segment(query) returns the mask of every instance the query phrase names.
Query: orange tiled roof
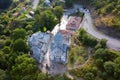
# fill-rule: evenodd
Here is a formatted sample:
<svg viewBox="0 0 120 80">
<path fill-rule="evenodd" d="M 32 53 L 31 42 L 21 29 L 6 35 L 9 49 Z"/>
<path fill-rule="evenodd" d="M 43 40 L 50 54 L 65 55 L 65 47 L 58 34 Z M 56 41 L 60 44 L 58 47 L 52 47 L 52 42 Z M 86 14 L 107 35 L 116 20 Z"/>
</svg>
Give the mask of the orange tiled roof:
<svg viewBox="0 0 120 80">
<path fill-rule="evenodd" d="M 15 17 L 19 16 L 19 13 L 17 12 L 13 13 L 12 15 Z"/>
<path fill-rule="evenodd" d="M 78 29 L 81 22 L 81 17 L 71 16 L 69 18 L 68 24 L 67 22 L 66 29 L 69 30 L 77 30 Z"/>
<path fill-rule="evenodd" d="M 72 35 L 74 34 L 70 31 L 66 30 L 60 30 L 60 33 L 64 35 Z"/>
</svg>

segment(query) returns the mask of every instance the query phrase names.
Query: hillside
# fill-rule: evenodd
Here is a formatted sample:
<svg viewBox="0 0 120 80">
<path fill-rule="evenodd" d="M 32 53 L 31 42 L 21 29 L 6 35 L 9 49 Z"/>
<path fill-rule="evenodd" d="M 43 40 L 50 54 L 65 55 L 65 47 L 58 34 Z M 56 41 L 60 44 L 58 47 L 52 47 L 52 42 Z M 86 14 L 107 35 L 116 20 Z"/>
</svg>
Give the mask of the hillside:
<svg viewBox="0 0 120 80">
<path fill-rule="evenodd" d="M 96 0 L 97 1 L 93 2 L 94 7 L 95 11 L 93 15 L 95 18 L 95 24 L 99 30 L 106 34 L 109 34 L 114 37 L 119 37 L 120 39 L 119 33 L 120 35 L 120 0 L 113 0 L 115 1 L 111 0 L 103 0 L 105 1 L 99 0 L 100 1 Z M 116 33 L 114 35 L 110 34 L 112 33 Z"/>
<path fill-rule="evenodd" d="M 115 37 L 120 37 L 120 0 L 98 0 L 100 1 L 94 0 L 66 0 L 66 2 L 63 0 L 0 0 L 0 80 L 120 80 L 120 44 L 119 46 L 120 40 L 114 38 L 103 34 L 98 31 L 103 31 L 104 33 L 111 34 Z M 96 28 L 93 27 L 95 23 Z"/>
</svg>

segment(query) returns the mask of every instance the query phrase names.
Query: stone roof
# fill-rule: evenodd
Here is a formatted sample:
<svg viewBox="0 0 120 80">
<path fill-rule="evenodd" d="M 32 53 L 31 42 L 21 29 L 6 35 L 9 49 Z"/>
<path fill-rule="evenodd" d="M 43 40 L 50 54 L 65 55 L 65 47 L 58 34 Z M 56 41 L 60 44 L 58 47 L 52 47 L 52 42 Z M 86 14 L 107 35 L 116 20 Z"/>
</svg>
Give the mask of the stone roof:
<svg viewBox="0 0 120 80">
<path fill-rule="evenodd" d="M 32 55 L 40 64 L 44 56 L 47 52 L 49 43 L 51 39 L 51 34 L 40 32 L 36 33 L 35 33 L 30 37 L 28 39 L 28 43 L 32 52 Z"/>
<path fill-rule="evenodd" d="M 66 63 L 67 55 L 67 51 L 68 45 L 65 41 L 64 43 L 65 40 L 63 39 L 65 39 L 63 35 L 62 36 L 61 32 L 64 33 L 64 31 L 59 31 L 53 38 L 52 43 L 51 41 L 50 52 L 50 60 L 56 62 L 62 63 Z"/>
<path fill-rule="evenodd" d="M 68 35 L 72 36 L 73 34 L 71 31 L 67 30 L 60 30 L 60 32 L 63 36 L 67 36 Z"/>
</svg>

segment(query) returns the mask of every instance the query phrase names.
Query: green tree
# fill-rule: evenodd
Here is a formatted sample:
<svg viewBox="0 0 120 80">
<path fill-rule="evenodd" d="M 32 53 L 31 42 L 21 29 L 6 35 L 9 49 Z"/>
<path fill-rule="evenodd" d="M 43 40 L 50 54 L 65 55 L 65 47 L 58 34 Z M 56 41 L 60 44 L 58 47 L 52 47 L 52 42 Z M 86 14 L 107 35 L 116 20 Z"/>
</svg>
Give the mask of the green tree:
<svg viewBox="0 0 120 80">
<path fill-rule="evenodd" d="M 88 35 L 86 31 L 82 28 L 79 30 L 79 36 L 80 40 L 84 43 L 83 44 L 88 46 L 93 47 L 97 44 L 97 42 L 96 38 L 93 37 Z"/>
<path fill-rule="evenodd" d="M 95 38 L 91 36 L 92 37 L 88 36 L 88 40 L 87 38 L 88 42 L 89 43 L 85 45 L 87 45 L 93 47 L 97 44 L 97 42 L 96 38 Z"/>
<path fill-rule="evenodd" d="M 9 65 L 8 70 L 9 72 L 11 70 L 13 65 L 15 64 L 15 60 L 17 57 L 22 55 L 26 53 L 20 52 L 11 52 L 8 56 L 7 60 L 8 62 L 8 67 Z"/>
<path fill-rule="evenodd" d="M 0 69 L 0 80 L 6 80 L 6 74 L 4 70 Z"/>
<path fill-rule="evenodd" d="M 105 39 L 101 39 L 99 43 L 96 45 L 94 49 L 96 50 L 100 48 L 106 48 L 106 44 L 107 40 Z"/>
<path fill-rule="evenodd" d="M 83 36 L 84 35 L 88 33 L 82 28 L 80 28 L 79 33 L 79 37 L 82 38 Z"/>
<path fill-rule="evenodd" d="M 120 57 L 118 57 L 113 61 L 116 63 L 115 67 L 114 76 L 116 79 L 120 79 Z"/>
<path fill-rule="evenodd" d="M 95 80 L 95 78 L 94 74 L 89 72 L 90 73 L 86 73 L 84 77 L 85 80 Z"/>
<path fill-rule="evenodd" d="M 25 43 L 27 42 L 22 39 L 18 39 L 16 40 L 15 40 L 12 46 L 14 52 L 18 51 L 21 52 L 27 52 L 28 50 L 28 45 Z"/>
<path fill-rule="evenodd" d="M 111 55 L 108 49 L 107 49 L 100 48 L 96 50 L 94 55 L 93 55 L 95 59 L 103 59 L 103 62 L 107 61 L 111 59 Z"/>
<path fill-rule="evenodd" d="M 104 68 L 107 73 L 107 74 L 112 76 L 114 72 L 115 63 L 110 61 L 104 63 Z"/>
<path fill-rule="evenodd" d="M 38 68 L 36 62 L 33 58 L 31 58 L 26 54 L 22 54 L 24 55 L 19 56 L 15 59 L 15 63 L 12 67 L 11 71 L 10 72 L 10 76 L 12 80 L 36 80 L 37 79 L 37 75 L 39 71 L 38 72 Z"/>
<path fill-rule="evenodd" d="M 5 40 L 0 40 L 0 49 L 4 47 L 5 43 Z"/>
<path fill-rule="evenodd" d="M 21 39 L 25 39 L 26 35 L 26 31 L 25 30 L 21 28 L 18 28 L 14 30 L 12 34 L 12 39 L 15 40 L 21 38 Z"/>
<path fill-rule="evenodd" d="M 6 56 L 7 58 L 7 55 L 0 51 L 0 69 L 6 70 L 8 66 L 8 62 Z"/>
<path fill-rule="evenodd" d="M 57 22 L 56 19 L 55 15 L 49 10 L 46 10 L 42 12 L 41 11 L 40 15 L 36 15 L 35 18 L 35 25 L 33 26 L 36 26 L 32 28 L 34 28 L 34 32 L 39 30 L 43 31 L 44 27 L 43 29 L 44 25 L 47 29 L 48 30 L 52 31 L 51 30 L 53 29 Z"/>
<path fill-rule="evenodd" d="M 54 9 L 54 13 L 58 19 L 59 23 L 60 23 L 61 18 L 63 14 L 63 8 L 60 6 L 56 6 Z"/>
<path fill-rule="evenodd" d="M 105 49 L 106 45 L 107 40 L 106 39 L 102 39 L 101 38 L 100 43 L 102 46 L 103 49 L 104 47 Z"/>
<path fill-rule="evenodd" d="M 96 59 L 96 61 L 95 61 L 98 67 L 103 67 L 104 62 L 103 59 Z"/>
<path fill-rule="evenodd" d="M 93 67 L 92 68 L 92 72 L 95 76 L 96 75 L 99 69 L 95 66 Z"/>
<path fill-rule="evenodd" d="M 54 79 L 52 80 L 72 80 L 70 79 L 65 75 L 61 76 L 62 75 L 58 75 L 54 76 Z"/>
<path fill-rule="evenodd" d="M 2 24 L 0 24 L 0 35 L 2 35 L 4 30 L 4 25 Z M 1 21 L 1 20 L 0 19 L 0 21 Z"/>
<path fill-rule="evenodd" d="M 102 48 L 102 46 L 99 42 L 95 47 L 94 49 L 96 50 L 100 48 Z"/>
<path fill-rule="evenodd" d="M 12 40 L 8 39 L 5 41 L 5 46 L 10 46 L 12 42 Z"/>
<path fill-rule="evenodd" d="M 29 24 L 25 27 L 26 31 L 31 30 L 32 30 L 32 26 L 33 25 Z"/>
<path fill-rule="evenodd" d="M 102 80 L 106 80 L 108 77 L 108 76 L 106 72 L 102 72 L 102 76 L 100 76 L 104 79 Z"/>
<path fill-rule="evenodd" d="M 48 76 L 47 75 L 43 73 L 39 73 L 37 77 L 37 80 L 47 80 Z"/>
<path fill-rule="evenodd" d="M 1 50 L 6 54 L 9 54 L 11 50 L 10 51 L 10 47 L 6 46 L 3 46 L 5 47 Z"/>
<path fill-rule="evenodd" d="M 10 36 L 11 32 L 11 30 L 10 29 L 6 29 L 5 28 L 4 33 L 6 36 Z"/>
</svg>

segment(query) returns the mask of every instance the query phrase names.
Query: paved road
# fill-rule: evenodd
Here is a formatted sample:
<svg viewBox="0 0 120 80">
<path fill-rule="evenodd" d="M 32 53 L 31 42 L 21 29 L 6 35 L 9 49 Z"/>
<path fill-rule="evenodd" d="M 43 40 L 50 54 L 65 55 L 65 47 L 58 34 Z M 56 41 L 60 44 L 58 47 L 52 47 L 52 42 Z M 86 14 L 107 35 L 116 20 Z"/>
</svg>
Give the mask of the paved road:
<svg viewBox="0 0 120 80">
<path fill-rule="evenodd" d="M 31 8 L 36 9 L 39 3 L 39 0 L 33 0 L 33 7 Z"/>
<path fill-rule="evenodd" d="M 108 40 L 107 43 L 108 48 L 114 49 L 118 51 L 120 51 L 120 40 L 113 38 L 107 35 L 101 33 L 95 29 L 93 24 L 92 21 L 90 13 L 86 12 L 87 11 L 82 10 L 84 12 L 85 14 L 82 26 L 85 28 L 88 33 L 99 39 L 100 39 L 104 38 Z M 73 9 L 69 9 L 65 12 L 64 13 L 63 17 L 62 17 L 60 29 L 59 26 L 60 25 L 56 25 L 52 32 L 53 34 L 57 34 L 55 33 L 59 31 L 57 30 L 61 29 L 65 30 L 65 28 L 68 18 L 67 18 L 69 14 L 73 13 L 74 12 L 78 9 L 80 9 L 81 10 L 81 6 L 79 5 L 74 5 L 74 8 Z M 34 0 L 33 3 L 33 9 L 36 9 L 39 2 L 39 0 Z"/>
<path fill-rule="evenodd" d="M 83 9 L 82 10 L 82 6 L 75 4 L 73 9 L 69 9 L 67 12 L 66 16 L 70 15 L 69 14 L 74 12 L 77 11 L 78 8 L 80 11 L 85 13 L 85 14 L 82 24 L 79 26 L 81 26 L 90 34 L 99 39 L 102 39 L 103 38 L 107 40 L 107 47 L 115 50 L 120 51 L 120 40 L 117 39 L 109 36 L 102 33 L 97 30 L 96 29 L 93 24 L 92 21 L 91 15 L 90 14 L 88 10 L 87 11 Z"/>
<path fill-rule="evenodd" d="M 108 40 L 107 43 L 107 47 L 115 50 L 120 51 L 120 40 L 113 38 L 100 32 L 94 28 L 94 25 L 93 25 L 91 16 L 89 12 L 85 12 L 85 15 L 83 21 L 83 25 L 82 25 L 87 32 L 97 38 L 100 39 L 104 38 L 104 39 Z"/>
</svg>

